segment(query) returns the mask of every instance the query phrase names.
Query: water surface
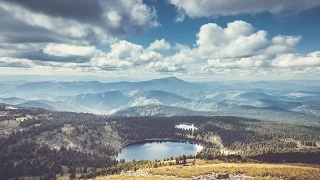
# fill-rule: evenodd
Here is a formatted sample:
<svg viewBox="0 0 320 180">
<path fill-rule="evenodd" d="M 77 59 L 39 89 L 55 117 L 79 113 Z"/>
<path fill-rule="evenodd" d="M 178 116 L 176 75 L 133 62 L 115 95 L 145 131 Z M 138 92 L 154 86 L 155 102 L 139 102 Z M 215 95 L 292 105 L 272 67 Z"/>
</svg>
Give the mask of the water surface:
<svg viewBox="0 0 320 180">
<path fill-rule="evenodd" d="M 118 155 L 117 160 L 124 159 L 126 160 L 124 161 L 141 160 L 162 160 L 166 158 L 174 157 L 178 157 L 179 156 L 184 155 L 188 156 L 191 155 L 195 156 L 198 152 L 202 150 L 203 148 L 201 145 L 195 144 L 189 142 L 167 141 L 143 141 L 145 142 L 135 143 L 131 144 L 123 148 L 119 154 Z"/>
</svg>

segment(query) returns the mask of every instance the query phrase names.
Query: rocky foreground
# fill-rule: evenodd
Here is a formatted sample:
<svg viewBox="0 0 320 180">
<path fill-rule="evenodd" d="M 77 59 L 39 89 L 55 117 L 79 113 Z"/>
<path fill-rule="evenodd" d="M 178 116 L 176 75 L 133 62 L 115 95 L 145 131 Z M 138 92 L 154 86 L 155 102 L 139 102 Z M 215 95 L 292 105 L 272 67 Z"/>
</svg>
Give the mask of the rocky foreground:
<svg viewBox="0 0 320 180">
<path fill-rule="evenodd" d="M 245 174 L 239 173 L 238 173 L 234 175 L 226 173 L 220 173 L 210 172 L 202 175 L 194 176 L 190 178 L 183 178 L 175 176 L 167 175 L 154 175 L 150 173 L 143 170 L 139 170 L 135 171 L 128 171 L 124 174 L 119 176 L 115 176 L 101 177 L 95 178 L 95 180 L 99 180 L 116 179 L 167 179 L 186 180 L 217 180 L 215 179 L 224 180 L 242 180 L 248 178 L 255 178 L 253 177 L 245 176 Z"/>
<path fill-rule="evenodd" d="M 152 180 L 163 179 L 167 180 L 171 179 L 184 180 L 214 180 L 218 179 L 231 180 L 254 179 L 273 180 L 279 179 L 312 180 L 319 180 L 320 166 L 316 165 L 306 164 L 278 164 L 256 163 L 222 163 L 206 162 L 202 164 L 190 165 L 182 166 L 183 165 L 170 166 L 166 166 L 155 168 L 150 168 L 142 169 L 135 171 L 130 171 L 124 172 L 118 175 L 108 175 L 94 178 L 98 180 L 115 179 L 125 179 L 146 180 L 144 179 Z"/>
</svg>

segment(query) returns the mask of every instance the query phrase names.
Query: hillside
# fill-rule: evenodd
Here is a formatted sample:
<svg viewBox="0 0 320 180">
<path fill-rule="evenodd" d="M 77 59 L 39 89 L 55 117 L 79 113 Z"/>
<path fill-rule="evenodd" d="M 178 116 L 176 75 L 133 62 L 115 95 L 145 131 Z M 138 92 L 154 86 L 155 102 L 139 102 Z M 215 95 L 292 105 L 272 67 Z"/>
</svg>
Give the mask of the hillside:
<svg viewBox="0 0 320 180">
<path fill-rule="evenodd" d="M 121 116 L 130 117 L 149 116 L 163 117 L 178 116 L 190 116 L 194 115 L 207 114 L 204 112 L 198 112 L 183 108 L 169 106 L 161 105 L 147 105 L 143 106 L 136 106 L 120 110 L 113 114 L 113 116 Z"/>
<path fill-rule="evenodd" d="M 119 175 L 101 175 L 96 177 L 97 180 L 112 179 L 149 179 L 182 179 L 186 180 L 191 179 L 205 180 L 212 179 L 259 179 L 270 180 L 285 179 L 306 180 L 304 179 L 313 180 L 317 180 L 320 172 L 320 166 L 307 166 L 303 164 L 277 164 L 255 163 L 230 163 L 219 161 L 212 161 L 197 159 L 187 159 L 187 165 L 169 165 L 172 161 L 162 161 L 161 167 L 144 168 L 136 171 L 131 170 L 123 172 Z"/>
<path fill-rule="evenodd" d="M 90 176 L 90 172 L 98 172 L 106 168 L 108 172 L 113 174 L 132 169 L 122 165 L 123 161 L 115 158 L 125 146 L 133 142 L 158 139 L 160 141 L 176 140 L 182 142 L 188 141 L 204 146 L 196 154 L 197 158 L 206 159 L 223 159 L 228 160 L 229 156 L 242 160 L 249 159 L 255 159 L 264 162 L 289 162 L 315 164 L 320 162 L 319 156 L 320 136 L 319 128 L 272 122 L 229 116 L 213 116 L 209 117 L 192 115 L 188 116 L 160 117 L 126 117 L 97 115 L 85 113 L 58 112 L 32 108 L 20 108 L 16 106 L 0 105 L 0 173 L 5 179 L 10 178 L 27 176 L 43 178 L 58 177 L 62 174 L 79 173 Z M 191 131 L 176 128 L 176 124 L 192 124 L 198 129 Z M 147 161 L 146 165 L 153 167 L 161 165 Z M 286 153 L 279 158 L 277 153 Z M 168 111 L 172 107 L 166 107 Z"/>
</svg>

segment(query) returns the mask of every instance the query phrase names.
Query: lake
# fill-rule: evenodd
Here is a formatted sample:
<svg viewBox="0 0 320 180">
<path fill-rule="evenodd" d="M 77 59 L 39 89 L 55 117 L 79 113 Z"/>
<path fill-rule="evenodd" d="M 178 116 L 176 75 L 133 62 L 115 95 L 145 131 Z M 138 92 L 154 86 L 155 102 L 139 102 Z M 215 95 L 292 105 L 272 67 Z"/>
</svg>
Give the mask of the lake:
<svg viewBox="0 0 320 180">
<path fill-rule="evenodd" d="M 162 160 L 166 158 L 174 157 L 178 157 L 182 155 L 186 155 L 187 156 L 191 155 L 195 156 L 197 153 L 203 149 L 204 148 L 200 145 L 185 141 L 141 141 L 143 142 L 134 143 L 124 147 L 118 155 L 116 160 L 125 159 L 125 161 L 140 160 Z"/>
</svg>

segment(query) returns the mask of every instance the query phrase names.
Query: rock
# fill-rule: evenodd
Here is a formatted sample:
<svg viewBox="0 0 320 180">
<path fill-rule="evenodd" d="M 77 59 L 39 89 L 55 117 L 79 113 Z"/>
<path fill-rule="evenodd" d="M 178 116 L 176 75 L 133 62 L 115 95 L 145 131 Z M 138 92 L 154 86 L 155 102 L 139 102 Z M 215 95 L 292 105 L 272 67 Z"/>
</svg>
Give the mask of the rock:
<svg viewBox="0 0 320 180">
<path fill-rule="evenodd" d="M 229 174 L 228 174 L 224 173 L 226 174 L 218 174 L 217 179 L 229 179 Z"/>
</svg>

